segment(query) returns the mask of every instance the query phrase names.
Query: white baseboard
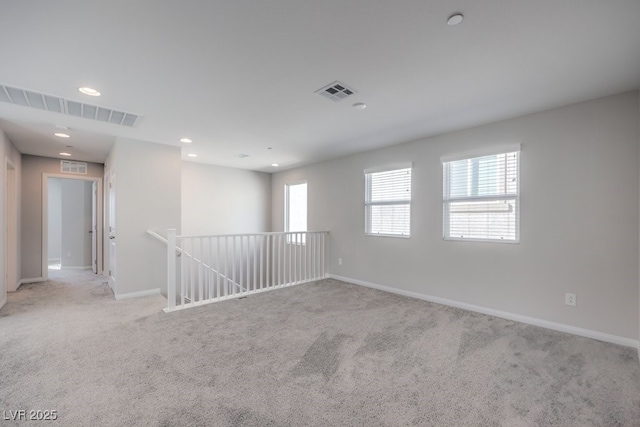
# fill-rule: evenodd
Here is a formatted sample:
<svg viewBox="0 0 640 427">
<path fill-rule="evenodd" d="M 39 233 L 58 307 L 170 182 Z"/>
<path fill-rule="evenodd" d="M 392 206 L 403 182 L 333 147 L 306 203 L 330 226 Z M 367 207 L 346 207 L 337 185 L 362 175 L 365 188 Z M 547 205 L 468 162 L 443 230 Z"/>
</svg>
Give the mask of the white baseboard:
<svg viewBox="0 0 640 427">
<path fill-rule="evenodd" d="M 115 297 L 116 300 L 120 300 L 127 299 L 143 297 L 157 295 L 161 295 L 161 291 L 160 287 L 155 289 L 135 292 L 120 294 L 116 294 Z"/>
<path fill-rule="evenodd" d="M 628 338 L 563 324 L 545 320 L 479 306 L 405 290 L 390 287 L 360 280 L 327 273 L 327 277 L 346 282 L 388 292 L 423 300 L 476 312 L 545 328 L 611 343 L 628 347 L 637 348 L 640 358 L 640 345 L 639 341 Z"/>
<path fill-rule="evenodd" d="M 35 283 L 47 281 L 42 277 L 38 277 L 36 278 L 30 278 L 20 279 L 19 283 L 18 281 L 18 286 L 22 285 L 23 284 Z"/>
<path fill-rule="evenodd" d="M 61 270 L 91 270 L 92 267 L 90 266 L 61 266 Z"/>
</svg>

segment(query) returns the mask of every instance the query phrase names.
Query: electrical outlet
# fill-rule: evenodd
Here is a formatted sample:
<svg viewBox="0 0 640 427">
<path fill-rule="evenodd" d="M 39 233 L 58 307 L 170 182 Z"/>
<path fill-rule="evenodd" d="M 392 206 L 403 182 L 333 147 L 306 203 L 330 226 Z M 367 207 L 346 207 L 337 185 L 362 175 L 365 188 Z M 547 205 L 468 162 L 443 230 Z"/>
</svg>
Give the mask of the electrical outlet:
<svg viewBox="0 0 640 427">
<path fill-rule="evenodd" d="M 570 293 L 566 293 L 565 298 L 565 304 L 569 306 L 575 306 L 577 305 L 577 301 L 576 294 Z"/>
<path fill-rule="evenodd" d="M 338 263 L 340 266 L 344 263 L 343 262 L 342 258 L 340 258 L 338 259 Z"/>
</svg>

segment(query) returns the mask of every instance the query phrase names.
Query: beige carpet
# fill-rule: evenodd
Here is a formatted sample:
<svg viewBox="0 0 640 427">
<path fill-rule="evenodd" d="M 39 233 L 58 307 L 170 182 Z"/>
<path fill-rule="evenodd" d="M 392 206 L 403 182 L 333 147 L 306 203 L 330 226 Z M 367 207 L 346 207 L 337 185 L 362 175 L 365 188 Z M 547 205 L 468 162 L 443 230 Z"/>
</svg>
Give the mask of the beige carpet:
<svg viewBox="0 0 640 427">
<path fill-rule="evenodd" d="M 640 425 L 640 364 L 635 350 L 329 280 L 169 314 L 159 312 L 166 302 L 161 296 L 116 302 L 99 277 L 82 272 L 45 283 L 22 286 L 0 311 L 0 411 L 33 410 L 57 410 L 58 420 L 54 423 L 34 422 L 33 425 L 94 426 L 155 425 L 275 426 L 482 425 L 527 426 L 532 425 L 589 426 Z M 2 425 L 24 425 L 28 423 L 0 419 Z"/>
</svg>

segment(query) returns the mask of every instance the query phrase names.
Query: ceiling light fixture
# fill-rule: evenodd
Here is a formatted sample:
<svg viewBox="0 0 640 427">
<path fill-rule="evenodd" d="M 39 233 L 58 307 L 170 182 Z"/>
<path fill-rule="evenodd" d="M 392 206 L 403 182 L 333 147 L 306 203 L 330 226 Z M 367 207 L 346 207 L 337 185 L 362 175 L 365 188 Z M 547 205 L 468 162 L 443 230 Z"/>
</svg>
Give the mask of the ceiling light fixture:
<svg viewBox="0 0 640 427">
<path fill-rule="evenodd" d="M 69 138 L 70 136 L 71 135 L 64 133 L 58 132 L 53 134 L 56 136 L 62 138 Z"/>
<path fill-rule="evenodd" d="M 366 108 L 368 106 L 364 103 L 355 103 L 351 106 L 355 109 L 362 110 Z"/>
<path fill-rule="evenodd" d="M 86 95 L 96 97 L 101 96 L 101 93 L 95 89 L 94 89 L 90 87 L 80 87 L 78 90 L 82 93 Z"/>
<path fill-rule="evenodd" d="M 188 138 L 182 138 L 181 137 L 180 142 L 185 143 L 192 143 L 192 140 Z"/>
<path fill-rule="evenodd" d="M 198 155 L 194 153 L 190 153 L 186 155 L 189 157 L 193 157 L 192 158 L 198 157 Z"/>
<path fill-rule="evenodd" d="M 72 154 L 65 152 L 60 152 L 59 155 L 68 157 L 72 156 Z"/>
<path fill-rule="evenodd" d="M 279 164 L 278 163 L 274 163 L 270 165 L 273 167 L 279 167 Z"/>
<path fill-rule="evenodd" d="M 454 26 L 459 24 L 463 21 L 464 17 L 461 13 L 454 13 L 448 18 L 447 23 L 450 26 Z"/>
</svg>

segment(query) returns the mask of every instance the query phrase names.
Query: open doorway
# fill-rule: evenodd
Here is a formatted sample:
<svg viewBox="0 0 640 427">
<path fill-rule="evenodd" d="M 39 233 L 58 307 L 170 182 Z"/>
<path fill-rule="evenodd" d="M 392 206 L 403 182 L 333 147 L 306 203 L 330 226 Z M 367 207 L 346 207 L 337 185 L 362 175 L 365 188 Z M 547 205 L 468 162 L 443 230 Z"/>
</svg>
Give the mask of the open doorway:
<svg viewBox="0 0 640 427">
<path fill-rule="evenodd" d="M 43 273 L 48 280 L 50 270 L 91 270 L 97 274 L 102 274 L 101 209 L 100 203 L 101 197 L 101 182 L 99 178 L 74 177 L 45 174 L 43 178 L 43 248 Z"/>
</svg>

